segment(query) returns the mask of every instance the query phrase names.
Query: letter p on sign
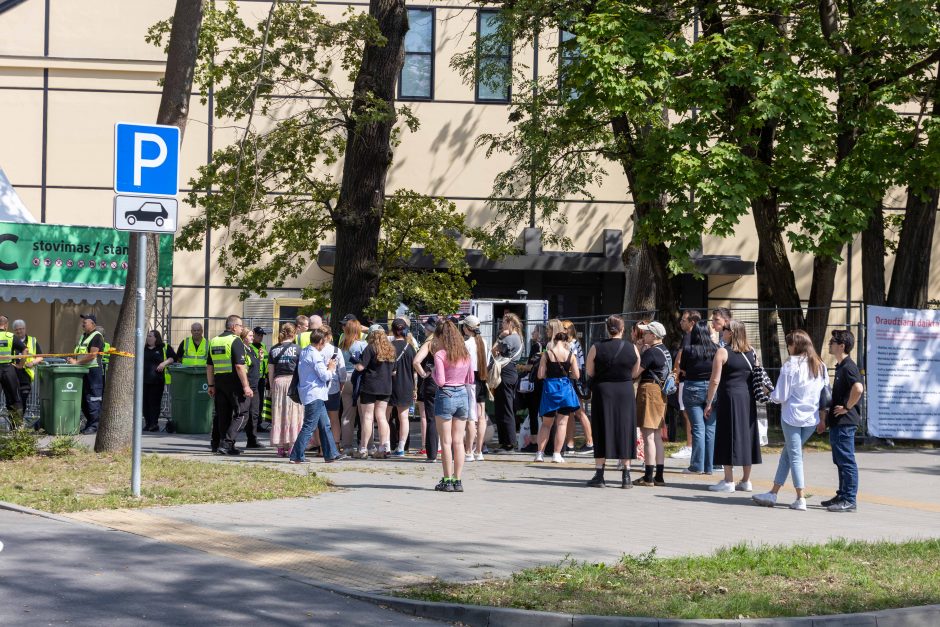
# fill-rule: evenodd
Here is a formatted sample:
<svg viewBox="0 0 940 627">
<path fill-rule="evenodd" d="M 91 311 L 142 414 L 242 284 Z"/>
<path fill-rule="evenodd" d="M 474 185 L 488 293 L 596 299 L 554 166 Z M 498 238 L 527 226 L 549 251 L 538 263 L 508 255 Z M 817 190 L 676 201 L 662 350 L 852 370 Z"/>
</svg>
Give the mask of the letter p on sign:
<svg viewBox="0 0 940 627">
<path fill-rule="evenodd" d="M 179 165 L 180 133 L 177 127 L 172 126 L 117 123 L 115 127 L 115 165 L 114 188 L 116 193 L 158 196 L 176 196 L 179 190 Z"/>
</svg>

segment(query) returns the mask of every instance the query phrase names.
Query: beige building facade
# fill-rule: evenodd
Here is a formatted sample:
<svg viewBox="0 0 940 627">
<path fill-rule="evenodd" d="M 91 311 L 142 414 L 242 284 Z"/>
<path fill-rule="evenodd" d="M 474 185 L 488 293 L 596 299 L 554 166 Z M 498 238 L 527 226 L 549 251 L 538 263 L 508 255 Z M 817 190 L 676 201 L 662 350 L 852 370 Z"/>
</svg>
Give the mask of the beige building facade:
<svg viewBox="0 0 940 627">
<path fill-rule="evenodd" d="M 155 121 L 165 60 L 161 51 L 144 40 L 148 27 L 172 14 L 173 0 L 0 0 L 0 167 L 36 223 L 108 227 L 112 226 L 114 123 L 121 122 L 149 123 Z M 451 57 L 472 44 L 471 34 L 486 23 L 485 9 L 459 3 L 411 4 L 413 27 L 424 29 L 411 43 L 399 95 L 411 101 L 421 129 L 404 135 L 389 176 L 388 190 L 405 187 L 452 200 L 473 224 L 487 221 L 486 200 L 495 175 L 509 166 L 511 156 L 486 157 L 473 143 L 477 136 L 506 129 L 508 107 L 501 95 L 464 83 L 450 64 Z M 573 254 L 562 255 L 542 249 L 536 232 L 519 230 L 526 255 L 496 263 L 474 256 L 475 297 L 512 298 L 523 288 L 531 298 L 548 298 L 551 314 L 571 317 L 620 311 L 624 292 L 619 254 L 630 237 L 632 206 L 624 177 L 611 165 L 609 177 L 594 191 L 594 198 L 567 198 L 560 201 L 568 221 L 558 229 L 573 242 Z M 227 286 L 211 251 L 174 253 L 172 278 L 162 294 L 163 315 L 180 322 L 169 325 L 174 343 L 189 321 L 251 310 L 285 318 L 297 309 L 301 286 L 324 279 L 330 262 L 330 242 L 324 242 L 319 260 L 312 260 L 297 281 L 270 292 L 270 300 L 239 301 L 239 286 Z M 746 217 L 734 239 L 704 238 L 701 265 L 705 280 L 681 279 L 685 306 L 754 303 L 757 290 L 753 268 L 758 249 L 752 221 Z M 29 321 L 34 335 L 61 348 L 73 341 L 71 327 L 54 321 L 91 307 L 113 322 L 119 297 L 104 289 L 60 291 L 54 286 L 27 294 L 4 283 L 0 271 L 0 313 Z M 213 150 L 237 140 L 238 129 L 213 119 L 211 106 L 194 97 L 181 149 L 182 192 L 198 167 L 207 163 Z M 838 272 L 835 303 L 861 301 L 861 250 L 857 244 Z M 812 260 L 793 254 L 794 269 L 804 298 L 809 294 Z M 259 20 L 267 13 L 269 2 L 244 0 L 236 4 L 247 19 Z M 321 3 L 323 12 L 340 16 L 348 5 L 366 8 L 368 3 Z M 534 71 L 534 52 L 521 52 L 511 62 Z M 940 298 L 940 277 L 933 273 L 929 297 Z M 194 215 L 179 196 L 182 219 Z M 546 35 L 545 46 L 557 45 L 558 33 Z M 543 69 L 550 56 L 544 50 L 539 54 Z"/>
</svg>

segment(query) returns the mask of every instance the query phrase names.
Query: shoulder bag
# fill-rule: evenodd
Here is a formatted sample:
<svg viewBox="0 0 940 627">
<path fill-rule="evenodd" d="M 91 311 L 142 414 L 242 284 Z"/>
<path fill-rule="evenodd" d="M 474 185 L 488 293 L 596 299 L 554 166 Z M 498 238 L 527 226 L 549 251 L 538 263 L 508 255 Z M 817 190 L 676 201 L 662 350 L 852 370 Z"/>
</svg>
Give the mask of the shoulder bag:
<svg viewBox="0 0 940 627">
<path fill-rule="evenodd" d="M 492 356 L 491 358 L 487 376 L 487 387 L 492 391 L 499 387 L 502 383 L 501 374 L 501 370 L 504 366 L 518 358 L 522 351 L 521 343 L 519 350 L 512 356 L 507 358 L 503 357 Z"/>
<path fill-rule="evenodd" d="M 769 393 L 773 391 L 774 387 L 772 382 L 766 372 L 757 360 L 756 354 L 753 350 L 748 353 L 743 355 L 751 370 L 750 379 L 750 384 L 752 395 L 757 403 L 766 404 L 770 402 L 770 398 Z M 753 364 L 748 355 L 752 355 L 754 359 Z"/>
<path fill-rule="evenodd" d="M 665 378 L 661 379 L 656 373 L 650 372 L 666 398 L 674 394 L 678 391 L 678 386 L 676 382 L 676 376 L 672 366 L 672 359 L 667 350 L 663 348 L 661 344 L 657 344 L 657 346 L 666 359 L 667 365 L 665 370 L 666 374 Z"/>
</svg>

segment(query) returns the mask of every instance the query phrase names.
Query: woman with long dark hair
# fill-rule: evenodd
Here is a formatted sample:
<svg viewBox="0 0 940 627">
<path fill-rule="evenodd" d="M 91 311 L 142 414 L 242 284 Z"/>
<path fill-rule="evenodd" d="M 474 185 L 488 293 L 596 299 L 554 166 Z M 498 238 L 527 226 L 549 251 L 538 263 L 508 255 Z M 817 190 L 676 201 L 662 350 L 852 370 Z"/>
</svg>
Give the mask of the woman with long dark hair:
<svg viewBox="0 0 940 627">
<path fill-rule="evenodd" d="M 623 337 L 625 324 L 621 317 L 614 315 L 608 317 L 605 323 L 608 339 L 595 343 L 590 349 L 586 359 L 585 368 L 592 382 L 591 417 L 594 442 L 595 476 L 586 484 L 591 487 L 605 487 L 604 471 L 606 459 L 619 459 L 622 465 L 621 488 L 628 489 L 632 487 L 630 479 L 630 464 L 636 453 L 636 408 L 633 381 L 639 374 L 640 356 L 635 345 Z"/>
<path fill-rule="evenodd" d="M 770 492 L 752 496 L 757 505 L 772 507 L 776 504 L 777 496 L 787 479 L 787 475 L 791 473 L 797 499 L 790 505 L 790 509 L 805 511 L 804 482 L 802 447 L 811 436 L 820 420 L 819 402 L 822 390 L 828 382 L 828 371 L 816 352 L 809 335 L 804 330 L 796 330 L 787 334 L 785 340 L 790 357 L 781 370 L 776 386 L 770 396 L 771 401 L 782 405 L 781 422 L 785 444 L 780 456 L 773 486 Z"/>
<path fill-rule="evenodd" d="M 144 396 L 143 409 L 144 425 L 142 431 L 147 432 L 158 432 L 162 401 L 167 375 L 164 369 L 175 361 L 175 354 L 172 349 L 165 344 L 159 331 L 151 330 L 146 337 L 144 356 Z"/>
<path fill-rule="evenodd" d="M 435 335 L 439 349 L 434 354 L 434 369 L 432 375 L 437 386 L 437 392 L 434 403 L 434 415 L 441 442 L 444 476 L 435 487 L 436 491 L 463 492 L 461 477 L 465 453 L 464 441 L 466 425 L 471 413 L 470 405 L 472 401 L 467 394 L 467 386 L 473 384 L 473 372 L 470 357 L 460 333 L 451 320 L 445 320 L 438 325 Z"/>
<path fill-rule="evenodd" d="M 722 327 L 721 339 L 724 345 L 717 350 L 713 362 L 711 378 L 706 396 L 705 419 L 710 418 L 714 404 L 717 408 L 714 462 L 723 466 L 724 476 L 723 480 L 709 487 L 711 491 L 732 493 L 736 491 L 750 492 L 752 488 L 750 477 L 752 465 L 761 463 L 761 454 L 757 420 L 756 402 L 752 394 L 749 375 L 756 364 L 756 356 L 747 339 L 746 329 L 743 323 L 732 319 Z M 736 484 L 733 479 L 733 466 L 743 466 L 743 478 Z"/>
<path fill-rule="evenodd" d="M 710 326 L 706 320 L 699 320 L 692 327 L 689 338 L 689 344 L 683 347 L 678 360 L 678 368 L 683 372 L 684 378 L 682 393 L 683 404 L 691 427 L 692 449 L 689 466 L 684 470 L 684 474 L 701 474 L 712 475 L 713 465 L 716 415 L 712 415 L 706 420 L 704 413 L 709 380 L 711 376 L 713 360 L 719 347 L 712 339 Z"/>
</svg>

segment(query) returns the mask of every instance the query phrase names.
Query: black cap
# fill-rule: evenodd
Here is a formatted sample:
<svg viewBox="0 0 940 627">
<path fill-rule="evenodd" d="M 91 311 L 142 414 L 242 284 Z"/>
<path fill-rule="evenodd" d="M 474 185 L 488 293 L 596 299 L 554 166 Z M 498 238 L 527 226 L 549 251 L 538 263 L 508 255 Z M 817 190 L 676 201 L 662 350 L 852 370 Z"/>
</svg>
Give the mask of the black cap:
<svg viewBox="0 0 940 627">
<path fill-rule="evenodd" d="M 80 318 L 84 320 L 85 319 L 90 320 L 94 323 L 97 324 L 97 320 L 95 315 L 93 314 L 88 313 L 86 314 L 80 314 Z"/>
<path fill-rule="evenodd" d="M 433 314 L 428 316 L 424 323 L 425 327 L 431 330 L 436 330 L 439 320 L 436 315 Z"/>
<path fill-rule="evenodd" d="M 392 323 L 392 329 L 395 331 L 400 332 L 408 328 L 408 325 L 403 318 L 395 318 Z"/>
<path fill-rule="evenodd" d="M 253 328 L 253 333 L 257 336 L 261 336 L 272 333 L 271 332 L 271 331 L 262 327 L 258 326 L 257 326 Z"/>
<path fill-rule="evenodd" d="M 357 316 L 355 314 L 349 313 L 342 318 L 341 323 L 345 325 L 346 323 L 350 321 L 357 320 Z"/>
</svg>

